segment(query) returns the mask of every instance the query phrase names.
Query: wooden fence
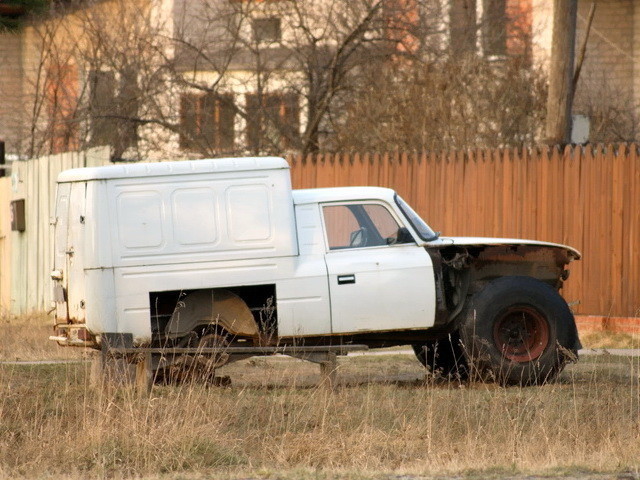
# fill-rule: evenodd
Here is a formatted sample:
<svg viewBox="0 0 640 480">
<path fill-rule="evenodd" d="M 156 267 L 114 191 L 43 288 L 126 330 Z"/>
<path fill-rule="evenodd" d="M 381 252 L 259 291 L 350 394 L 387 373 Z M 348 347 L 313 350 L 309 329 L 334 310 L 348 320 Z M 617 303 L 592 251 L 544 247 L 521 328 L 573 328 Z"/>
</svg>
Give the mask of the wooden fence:
<svg viewBox="0 0 640 480">
<path fill-rule="evenodd" d="M 10 204 L 10 194 L 11 190 L 10 178 L 5 177 L 0 179 L 0 314 L 9 309 L 11 297 L 10 271 L 11 259 L 11 223 L 8 208 Z"/>
<path fill-rule="evenodd" d="M 12 162 L 11 178 L 2 178 L 0 182 L 0 309 L 14 313 L 23 313 L 34 310 L 49 310 L 52 297 L 50 274 L 53 267 L 53 230 L 50 225 L 50 219 L 53 215 L 56 179 L 59 172 L 71 168 L 102 165 L 109 162 L 110 154 L 108 148 L 97 148 L 83 152 L 73 152 L 24 161 Z M 10 231 L 9 202 L 16 199 L 25 199 L 26 228 L 24 232 Z"/>
<path fill-rule="evenodd" d="M 583 260 L 570 264 L 571 275 L 566 284 L 563 294 L 578 313 L 611 317 L 640 317 L 640 155 L 637 144 L 601 147 L 568 147 L 563 151 L 544 149 L 504 150 L 414 154 L 322 155 L 306 157 L 294 156 L 289 158 L 294 188 L 305 188 L 356 185 L 375 185 L 393 188 L 410 203 L 434 229 L 451 236 L 485 236 L 535 239 L 572 245 L 583 253 Z"/>
<path fill-rule="evenodd" d="M 571 276 L 563 293 L 568 302 L 580 302 L 574 306 L 578 313 L 603 316 L 608 322 L 613 317 L 640 317 L 640 154 L 635 144 L 605 147 L 568 148 L 561 152 L 548 149 L 457 152 L 443 154 L 321 155 L 306 158 L 290 157 L 294 188 L 358 185 L 376 185 L 394 188 L 416 209 L 431 226 L 445 235 L 515 237 L 564 243 L 579 248 L 584 259 L 571 265 Z M 17 163 L 12 181 L 0 178 L 0 307 L 18 313 L 31 310 L 48 308 L 51 297 L 49 278 L 52 255 L 52 232 L 49 225 L 57 173 L 67 168 L 108 163 L 108 151 L 104 149 L 77 154 L 67 154 Z M 27 229 L 24 233 L 8 231 L 8 200 L 26 198 Z"/>
</svg>

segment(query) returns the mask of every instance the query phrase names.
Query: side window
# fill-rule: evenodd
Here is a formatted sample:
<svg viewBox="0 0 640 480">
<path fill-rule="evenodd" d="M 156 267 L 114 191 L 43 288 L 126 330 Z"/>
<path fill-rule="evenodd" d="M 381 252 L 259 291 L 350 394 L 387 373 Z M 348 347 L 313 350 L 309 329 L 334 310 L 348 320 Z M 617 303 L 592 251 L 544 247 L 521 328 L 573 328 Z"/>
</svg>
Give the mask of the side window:
<svg viewBox="0 0 640 480">
<path fill-rule="evenodd" d="M 377 204 L 367 204 L 363 206 L 366 213 L 369 217 L 380 235 L 383 239 L 392 238 L 397 238 L 399 226 L 394 218 L 384 206 Z"/>
<path fill-rule="evenodd" d="M 358 223 L 354 215 L 347 205 L 341 205 L 339 206 L 327 206 L 323 207 L 323 213 L 326 229 L 329 249 L 332 250 L 350 247 L 350 239 L 351 233 L 359 229 Z"/>
<path fill-rule="evenodd" d="M 338 205 L 322 206 L 323 213 L 329 249 L 331 250 L 389 245 L 399 243 L 409 243 L 413 241 L 407 231 L 398 224 L 386 207 L 378 204 L 350 204 L 346 205 Z"/>
</svg>

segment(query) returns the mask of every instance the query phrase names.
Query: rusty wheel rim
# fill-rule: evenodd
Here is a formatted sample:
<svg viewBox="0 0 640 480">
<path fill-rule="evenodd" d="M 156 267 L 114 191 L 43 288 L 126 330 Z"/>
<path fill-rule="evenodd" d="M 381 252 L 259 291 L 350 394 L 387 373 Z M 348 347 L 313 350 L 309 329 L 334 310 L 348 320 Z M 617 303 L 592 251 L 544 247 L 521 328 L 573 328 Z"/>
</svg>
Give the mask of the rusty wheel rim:
<svg viewBox="0 0 640 480">
<path fill-rule="evenodd" d="M 549 325 L 544 316 L 537 310 L 529 306 L 512 306 L 499 316 L 494 323 L 493 336 L 495 344 L 506 359 L 520 363 L 532 361 L 540 357 L 547 347 L 549 342 Z"/>
</svg>

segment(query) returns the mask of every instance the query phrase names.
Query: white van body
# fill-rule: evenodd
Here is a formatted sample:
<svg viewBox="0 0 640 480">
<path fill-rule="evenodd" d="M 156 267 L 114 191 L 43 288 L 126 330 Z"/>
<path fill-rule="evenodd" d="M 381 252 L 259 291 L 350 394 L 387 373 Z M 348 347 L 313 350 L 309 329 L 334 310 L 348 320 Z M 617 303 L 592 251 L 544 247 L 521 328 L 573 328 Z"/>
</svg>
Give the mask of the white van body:
<svg viewBox="0 0 640 480">
<path fill-rule="evenodd" d="M 278 315 L 277 335 L 288 337 L 377 330 L 424 328 L 434 324 L 435 289 L 431 258 L 418 244 L 366 248 L 357 252 L 345 250 L 327 255 L 318 203 L 363 200 L 386 205 L 400 221 L 401 213 L 394 210 L 392 190 L 367 187 L 292 192 L 288 164 L 281 158 L 240 158 L 123 165 L 69 170 L 59 175 L 56 217 L 55 277 L 63 278 L 57 282 L 57 316 L 60 323 L 84 324 L 93 335 L 109 332 L 131 332 L 137 345 L 151 342 L 150 316 L 154 307 L 149 302 L 151 292 L 203 289 L 244 285 L 275 284 Z M 358 283 L 339 289 L 328 278 L 359 271 Z M 383 300 L 391 293 L 398 302 L 390 303 Z M 360 299 L 353 304 L 354 294 Z"/>
<path fill-rule="evenodd" d="M 56 306 L 56 339 L 60 344 L 99 347 L 103 334 L 128 334 L 136 346 L 195 346 L 222 339 L 265 345 L 304 342 L 322 345 L 355 341 L 372 346 L 411 344 L 420 349 L 434 341 L 466 331 L 474 333 L 476 317 L 470 309 L 492 295 L 525 299 L 506 307 L 507 314 L 488 310 L 483 315 L 497 326 L 486 334 L 498 353 L 527 369 L 539 357 L 549 358 L 548 373 L 558 371 L 556 344 L 575 351 L 579 343 L 573 317 L 557 291 L 568 276 L 566 265 L 581 254 L 565 245 L 515 239 L 438 237 L 391 189 L 375 187 L 348 187 L 292 191 L 288 163 L 282 158 L 266 157 L 130 164 L 70 170 L 59 174 L 55 226 L 55 268 L 53 275 Z M 526 356 L 529 349 L 536 350 L 536 358 Z"/>
</svg>

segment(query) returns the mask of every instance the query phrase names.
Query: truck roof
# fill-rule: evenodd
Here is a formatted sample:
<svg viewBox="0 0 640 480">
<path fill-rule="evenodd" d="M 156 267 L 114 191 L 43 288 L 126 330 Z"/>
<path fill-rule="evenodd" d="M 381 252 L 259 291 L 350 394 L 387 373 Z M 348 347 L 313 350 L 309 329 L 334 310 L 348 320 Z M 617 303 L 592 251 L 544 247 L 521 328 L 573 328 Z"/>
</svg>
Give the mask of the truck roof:
<svg viewBox="0 0 640 480">
<path fill-rule="evenodd" d="M 73 182 L 108 179 L 157 176 L 203 173 L 234 172 L 256 170 L 289 169 L 289 164 L 281 157 L 242 157 L 240 158 L 224 158 L 193 160 L 141 163 L 135 163 L 72 169 L 61 172 L 58 177 L 57 182 Z"/>
<path fill-rule="evenodd" d="M 361 186 L 357 187 L 344 187 L 324 188 L 302 189 L 293 191 L 294 204 L 301 204 L 336 201 L 367 200 L 376 200 L 381 199 L 391 203 L 394 199 L 395 191 L 389 188 L 377 187 L 368 187 Z"/>
</svg>

